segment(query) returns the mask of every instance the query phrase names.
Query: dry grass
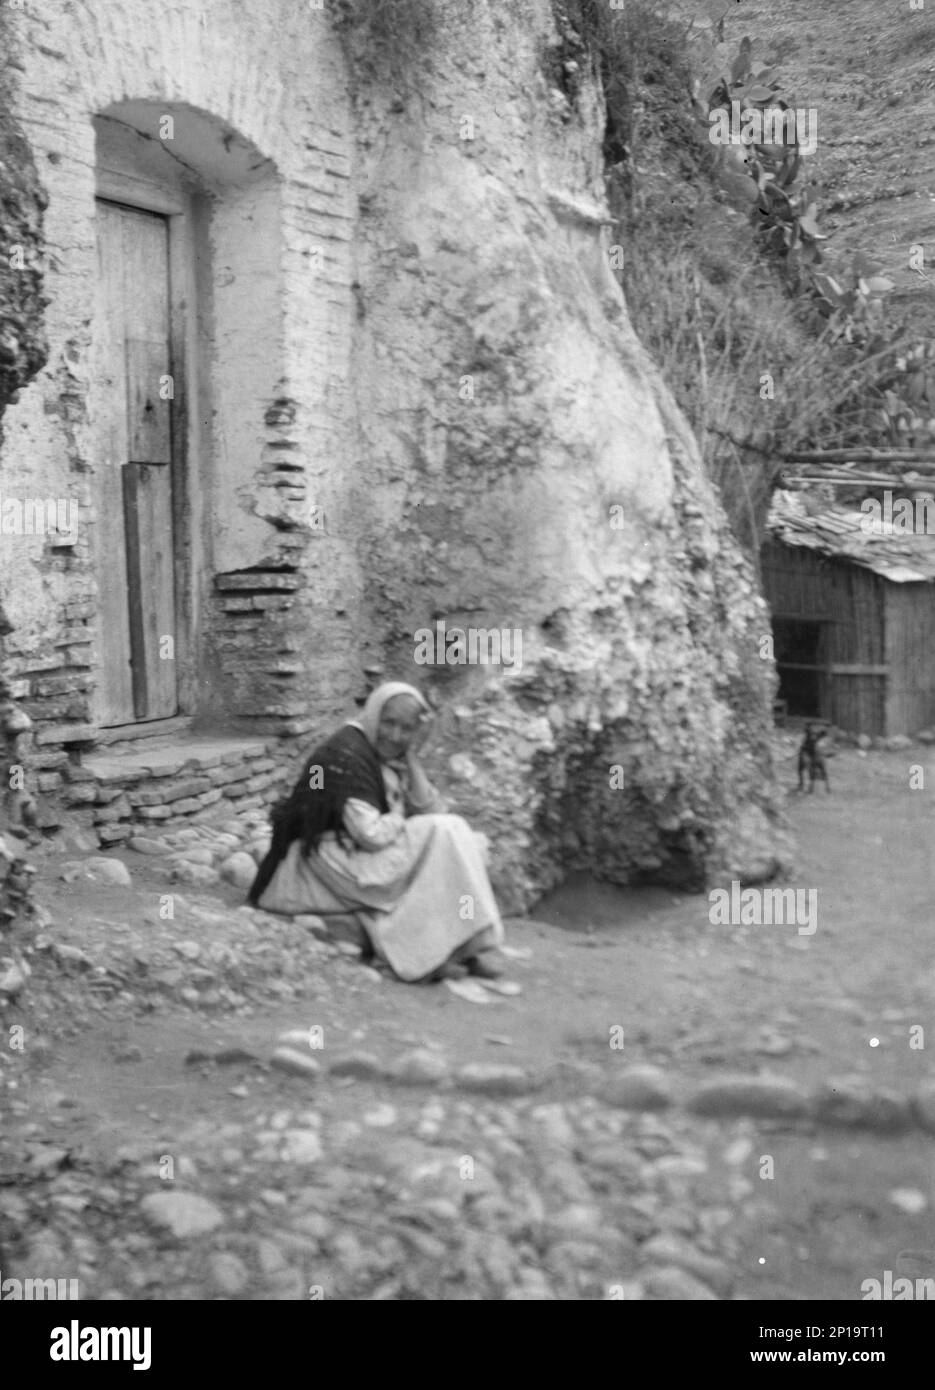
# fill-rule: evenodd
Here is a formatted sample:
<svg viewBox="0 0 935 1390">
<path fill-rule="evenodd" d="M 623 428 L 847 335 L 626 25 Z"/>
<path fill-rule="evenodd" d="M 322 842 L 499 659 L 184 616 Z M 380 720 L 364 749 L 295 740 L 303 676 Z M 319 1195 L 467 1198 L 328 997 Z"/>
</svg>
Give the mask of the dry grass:
<svg viewBox="0 0 935 1390">
<path fill-rule="evenodd" d="M 718 485 L 735 534 L 750 554 L 757 554 L 770 498 L 781 467 L 780 454 L 864 439 L 878 429 L 878 402 L 904 335 L 893 335 L 885 349 L 868 356 L 852 346 L 831 344 L 810 295 L 792 295 L 783 284 L 776 265 L 759 251 L 751 221 L 728 207 L 717 190 L 711 151 L 693 123 L 688 35 L 691 25 L 664 17 L 653 0 L 632 0 L 621 14 L 594 0 L 580 0 L 578 12 L 593 44 L 597 44 L 608 109 L 606 146 L 611 204 L 626 258 L 622 281 L 633 322 L 696 433 L 709 474 Z"/>
</svg>

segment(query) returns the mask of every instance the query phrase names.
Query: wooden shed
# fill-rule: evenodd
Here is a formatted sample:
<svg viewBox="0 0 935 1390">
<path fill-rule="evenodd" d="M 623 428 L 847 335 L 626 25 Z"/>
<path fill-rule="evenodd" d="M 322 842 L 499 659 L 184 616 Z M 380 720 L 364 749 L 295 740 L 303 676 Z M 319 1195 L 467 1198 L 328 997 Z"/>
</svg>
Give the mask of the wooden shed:
<svg viewBox="0 0 935 1390">
<path fill-rule="evenodd" d="M 914 733 L 935 724 L 935 533 L 868 533 L 866 512 L 836 505 L 819 510 L 800 493 L 777 492 L 771 509 L 761 559 L 764 592 L 773 614 L 774 652 L 780 680 L 780 695 L 790 714 L 823 719 L 850 732 L 886 736 Z"/>
</svg>

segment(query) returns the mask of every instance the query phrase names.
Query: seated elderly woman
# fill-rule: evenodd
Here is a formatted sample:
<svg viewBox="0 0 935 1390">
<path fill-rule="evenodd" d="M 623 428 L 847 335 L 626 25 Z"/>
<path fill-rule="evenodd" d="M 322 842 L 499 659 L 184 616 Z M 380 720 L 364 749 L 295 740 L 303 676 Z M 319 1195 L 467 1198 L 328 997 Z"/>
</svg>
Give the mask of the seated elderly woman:
<svg viewBox="0 0 935 1390">
<path fill-rule="evenodd" d="M 273 840 L 247 898 L 253 905 L 284 914 L 355 913 L 374 951 L 401 980 L 411 982 L 444 977 L 457 962 L 482 979 L 495 979 L 501 972 L 493 949 L 502 943 L 503 927 L 486 872 L 481 841 L 460 816 L 449 814 L 420 764 L 418 749 L 432 711 L 413 686 L 391 681 L 372 691 L 358 720 L 348 723 L 312 752 L 290 796 L 273 811 Z"/>
</svg>

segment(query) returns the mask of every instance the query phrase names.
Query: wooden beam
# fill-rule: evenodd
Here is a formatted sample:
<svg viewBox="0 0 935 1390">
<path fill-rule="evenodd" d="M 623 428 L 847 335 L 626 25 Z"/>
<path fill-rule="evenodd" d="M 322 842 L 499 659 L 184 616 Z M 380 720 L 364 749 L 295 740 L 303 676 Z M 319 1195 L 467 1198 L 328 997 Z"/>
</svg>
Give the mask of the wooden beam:
<svg viewBox="0 0 935 1390">
<path fill-rule="evenodd" d="M 901 486 L 915 488 L 922 486 L 935 486 L 935 473 L 920 472 L 914 468 L 904 471 L 895 470 L 885 473 L 866 470 L 849 469 L 842 465 L 829 464 L 785 464 L 780 471 L 779 480 L 784 487 L 794 484 L 825 483 L 839 486 L 872 487 Z"/>
<path fill-rule="evenodd" d="M 935 449 L 857 449 L 835 448 L 825 450 L 786 452 L 777 452 L 776 457 L 788 463 L 813 463 L 902 462 L 928 462 L 935 463 Z"/>
<path fill-rule="evenodd" d="M 790 670 L 813 671 L 832 676 L 842 675 L 865 676 L 888 676 L 890 672 L 888 666 L 835 664 L 827 665 L 808 664 L 777 661 L 776 665 L 778 670 Z"/>
</svg>

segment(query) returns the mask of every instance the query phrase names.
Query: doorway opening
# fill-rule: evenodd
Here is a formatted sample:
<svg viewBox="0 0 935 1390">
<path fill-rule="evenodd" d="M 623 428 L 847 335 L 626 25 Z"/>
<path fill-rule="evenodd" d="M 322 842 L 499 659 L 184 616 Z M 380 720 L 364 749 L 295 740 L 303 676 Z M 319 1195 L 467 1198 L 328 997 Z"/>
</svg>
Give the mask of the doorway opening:
<svg viewBox="0 0 935 1390">
<path fill-rule="evenodd" d="M 780 680 L 778 698 L 783 701 L 790 716 L 819 719 L 827 717 L 828 688 L 827 649 L 827 621 L 773 617 L 773 629 L 775 662 Z"/>
<path fill-rule="evenodd" d="M 200 718 L 219 718 L 233 700 L 213 647 L 214 571 L 250 502 L 244 487 L 254 478 L 264 424 L 256 402 L 274 398 L 282 375 L 281 210 L 278 175 L 272 162 L 228 124 L 194 107 L 128 98 L 95 117 L 98 268 L 93 334 L 95 365 L 90 393 L 97 447 L 93 463 L 100 614 L 94 720 L 105 741 L 174 731 Z"/>
</svg>

